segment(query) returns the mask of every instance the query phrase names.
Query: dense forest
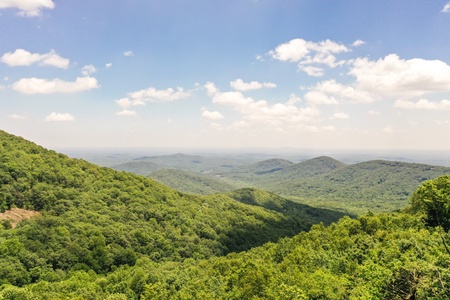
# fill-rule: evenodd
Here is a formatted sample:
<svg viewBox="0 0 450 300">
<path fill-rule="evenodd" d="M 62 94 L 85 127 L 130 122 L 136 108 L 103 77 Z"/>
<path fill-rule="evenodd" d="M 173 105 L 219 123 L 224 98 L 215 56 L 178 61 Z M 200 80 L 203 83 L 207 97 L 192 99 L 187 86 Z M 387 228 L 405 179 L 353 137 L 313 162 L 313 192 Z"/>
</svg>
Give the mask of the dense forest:
<svg viewBox="0 0 450 300">
<path fill-rule="evenodd" d="M 231 192 L 200 196 L 179 192 L 145 177 L 94 165 L 83 160 L 70 158 L 0 130 L 0 299 L 337 299 L 448 299 L 450 295 L 450 176 L 443 176 L 418 184 L 402 211 L 380 214 L 366 213 L 357 218 L 338 212 L 309 206 L 254 188 L 242 188 Z M 16 224 L 3 216 L 17 208 L 34 214 Z M 291 169 L 291 163 L 277 162 Z M 348 167 L 338 164 L 339 169 Z"/>
</svg>

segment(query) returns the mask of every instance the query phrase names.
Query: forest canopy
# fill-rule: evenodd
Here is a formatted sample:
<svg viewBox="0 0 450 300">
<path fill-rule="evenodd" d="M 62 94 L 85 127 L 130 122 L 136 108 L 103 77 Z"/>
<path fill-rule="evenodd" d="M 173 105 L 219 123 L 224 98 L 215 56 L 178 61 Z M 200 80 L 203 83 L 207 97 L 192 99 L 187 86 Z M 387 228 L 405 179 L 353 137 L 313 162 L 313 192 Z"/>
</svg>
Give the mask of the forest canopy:
<svg viewBox="0 0 450 300">
<path fill-rule="evenodd" d="M 449 210 L 450 176 L 444 176 L 423 183 L 410 198 L 410 207 L 400 212 L 380 214 L 367 213 L 355 219 L 333 211 L 319 209 L 297 203 L 258 189 L 246 188 L 231 193 L 200 196 L 180 193 L 144 177 L 101 167 L 45 149 L 23 139 L 0 131 L 0 205 L 2 211 L 18 208 L 40 212 L 36 216 L 22 221 L 15 227 L 0 222 L 0 299 L 443 299 L 450 298 Z"/>
</svg>

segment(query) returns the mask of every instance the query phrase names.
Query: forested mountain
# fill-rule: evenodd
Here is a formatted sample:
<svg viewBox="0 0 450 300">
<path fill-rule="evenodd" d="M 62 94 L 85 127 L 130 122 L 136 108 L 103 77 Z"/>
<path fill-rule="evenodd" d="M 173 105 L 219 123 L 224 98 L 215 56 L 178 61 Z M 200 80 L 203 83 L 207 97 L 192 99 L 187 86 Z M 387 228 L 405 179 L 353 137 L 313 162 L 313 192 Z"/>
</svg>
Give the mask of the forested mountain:
<svg viewBox="0 0 450 300">
<path fill-rule="evenodd" d="M 183 194 L 160 184 L 148 178 L 93 165 L 83 160 L 69 158 L 62 154 L 47 150 L 23 139 L 0 131 L 0 211 L 5 211 L 14 207 L 41 212 L 38 216 L 22 221 L 13 229 L 7 221 L 2 221 L 0 232 L 0 284 L 26 285 L 31 283 L 59 281 L 79 270 L 92 271 L 98 274 L 106 274 L 123 265 L 134 266 L 140 257 L 154 262 L 181 261 L 191 257 L 197 259 L 223 255 L 230 252 L 243 251 L 270 241 L 277 241 L 280 237 L 292 236 L 303 230 L 308 230 L 311 225 L 322 221 L 328 224 L 340 218 L 342 214 L 313 208 L 305 209 L 297 214 L 271 208 L 266 205 L 249 205 L 226 194 L 203 196 Z M 271 197 L 273 203 L 285 204 L 286 200 L 263 192 L 265 199 L 260 202 L 267 202 Z M 256 193 L 255 201 L 259 201 Z"/>
<path fill-rule="evenodd" d="M 198 173 L 191 171 L 186 171 L 175 169 L 165 169 L 153 172 L 147 176 L 153 179 L 176 190 L 193 194 L 208 194 L 228 192 L 237 189 L 237 186 L 226 183 L 215 176 L 209 176 L 205 174 Z"/>
<path fill-rule="evenodd" d="M 137 160 L 139 161 L 132 161 L 115 165 L 114 164 L 113 169 L 121 171 L 131 172 L 135 174 L 142 175 L 146 176 L 156 171 L 166 169 L 166 167 L 150 161 L 141 161 Z"/>
<path fill-rule="evenodd" d="M 320 207 L 335 209 L 351 213 L 360 214 L 370 211 L 377 212 L 385 212 L 397 210 L 406 206 L 408 198 L 423 181 L 446 174 L 450 174 L 450 168 L 423 164 L 381 160 L 376 160 L 347 165 L 330 157 L 322 156 L 295 164 L 289 161 L 280 159 L 271 159 L 232 168 L 227 171 L 213 171 L 208 174 L 203 174 L 201 181 L 194 180 L 194 175 L 187 176 L 185 181 L 181 180 L 181 173 L 175 171 L 165 172 L 161 171 L 164 176 L 160 179 L 167 185 L 184 192 L 204 194 L 222 192 L 221 184 L 216 184 L 220 180 L 225 186 L 240 187 L 254 187 L 263 189 L 288 198 L 294 201 Z M 214 184 L 198 184 L 206 181 L 206 175 L 210 177 Z"/>
<path fill-rule="evenodd" d="M 145 156 L 134 159 L 135 163 L 144 162 L 151 162 L 168 169 L 174 169 L 174 168 L 187 171 L 193 171 L 205 173 L 213 171 L 217 172 L 226 171 L 245 164 L 247 161 L 228 157 L 212 156 L 188 155 L 180 153 L 171 155 L 153 156 Z M 135 173 L 133 166 L 126 170 Z"/>
</svg>

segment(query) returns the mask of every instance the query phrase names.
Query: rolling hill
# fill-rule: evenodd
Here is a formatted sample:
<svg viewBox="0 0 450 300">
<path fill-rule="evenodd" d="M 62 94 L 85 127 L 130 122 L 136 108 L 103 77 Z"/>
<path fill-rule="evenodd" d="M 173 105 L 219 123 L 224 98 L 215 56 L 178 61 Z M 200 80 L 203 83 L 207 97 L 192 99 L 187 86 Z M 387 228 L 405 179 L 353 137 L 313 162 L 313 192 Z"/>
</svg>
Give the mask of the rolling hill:
<svg viewBox="0 0 450 300">
<path fill-rule="evenodd" d="M 298 202 L 324 208 L 337 209 L 345 212 L 360 214 L 369 211 L 378 212 L 398 210 L 406 206 L 408 197 L 425 180 L 435 178 L 442 175 L 450 173 L 450 168 L 446 167 L 396 161 L 376 160 L 347 165 L 330 157 L 322 156 L 294 164 L 289 161 L 281 159 L 271 159 L 232 168 L 227 171 L 206 173 L 201 178 L 195 177 L 193 173 L 182 173 L 174 171 L 160 171 L 165 175 L 161 179 L 165 184 L 184 192 L 204 194 L 223 192 L 221 185 L 235 187 L 254 187 L 269 191 Z M 205 184 L 208 177 L 215 183 Z"/>
<path fill-rule="evenodd" d="M 254 188 L 244 188 L 232 192 L 204 196 L 183 194 L 145 177 L 101 167 L 45 149 L 23 139 L 0 131 L 0 207 L 2 219 L 0 223 L 0 299 L 269 299 L 449 299 L 450 255 L 447 245 L 450 235 L 441 228 L 430 226 L 422 211 L 415 215 L 412 209 L 399 213 L 374 215 L 369 214 L 352 219 L 334 211 L 318 209 Z M 431 166 L 402 164 L 397 162 L 373 161 L 318 172 L 304 179 L 356 184 L 359 178 L 361 187 L 372 187 L 374 178 L 386 178 L 378 184 L 394 182 L 397 177 L 405 176 L 420 181 L 436 172 L 446 171 Z M 430 191 L 438 193 L 447 206 L 450 177 L 444 177 L 415 193 L 416 208 L 430 199 L 420 199 Z M 6 218 L 15 218 L 14 226 L 7 226 Z"/>
<path fill-rule="evenodd" d="M 0 231 L 0 248 L 11 254 L 6 258 L 0 254 L 0 282 L 21 285 L 41 280 L 46 273 L 57 277 L 57 269 L 64 273 L 77 270 L 92 270 L 98 273 L 107 273 L 122 265 L 133 265 L 138 257 L 146 257 L 154 262 L 179 261 L 189 258 L 203 258 L 246 250 L 269 241 L 275 241 L 282 237 L 292 236 L 318 222 L 329 223 L 343 217 L 342 213 L 332 213 L 314 208 L 295 215 L 261 206 L 245 204 L 225 194 L 202 196 L 183 194 L 145 177 L 94 165 L 83 160 L 69 158 L 63 154 L 48 150 L 21 138 L 0 131 L 0 212 L 16 208 L 39 212 L 38 216 L 21 222 L 14 228 Z M 16 241 L 19 250 L 5 250 L 11 241 Z M 285 201 L 273 195 L 273 202 Z M 41 270 L 32 275 L 32 270 Z M 10 274 L 3 279 L 1 274 Z"/>
</svg>

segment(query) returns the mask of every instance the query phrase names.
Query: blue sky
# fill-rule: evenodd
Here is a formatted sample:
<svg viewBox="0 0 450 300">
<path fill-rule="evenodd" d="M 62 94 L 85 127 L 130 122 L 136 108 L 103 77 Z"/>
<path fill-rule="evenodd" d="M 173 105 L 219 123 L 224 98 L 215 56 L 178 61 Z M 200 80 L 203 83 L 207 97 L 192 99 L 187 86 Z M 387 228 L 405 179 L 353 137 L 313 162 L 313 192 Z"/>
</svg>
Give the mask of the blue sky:
<svg viewBox="0 0 450 300">
<path fill-rule="evenodd" d="M 49 148 L 74 147 L 111 147 L 276 148 L 281 147 L 339 149 L 413 149 L 450 150 L 450 9 L 450 2 L 444 1 L 285 0 L 185 1 L 119 0 L 109 1 L 0 0 L 0 129 L 22 136 Z"/>
</svg>

